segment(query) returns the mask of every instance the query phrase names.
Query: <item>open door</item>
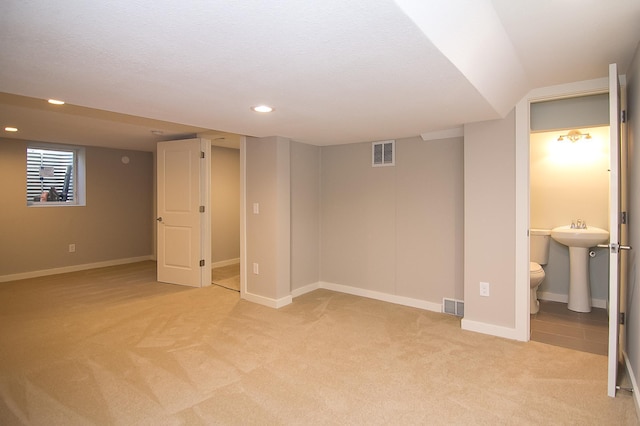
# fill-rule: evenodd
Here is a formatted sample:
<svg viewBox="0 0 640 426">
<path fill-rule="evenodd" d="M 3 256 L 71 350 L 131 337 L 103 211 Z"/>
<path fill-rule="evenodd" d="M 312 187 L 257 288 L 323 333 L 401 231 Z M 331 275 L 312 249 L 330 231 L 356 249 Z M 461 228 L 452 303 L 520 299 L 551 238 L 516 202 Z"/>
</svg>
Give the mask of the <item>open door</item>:
<svg viewBox="0 0 640 426">
<path fill-rule="evenodd" d="M 629 250 L 628 246 L 621 245 L 621 220 L 622 216 L 621 207 L 621 192 L 623 175 L 621 165 L 621 125 L 620 86 L 616 64 L 610 64 L 609 69 L 609 99 L 610 121 L 610 204 L 609 223 L 610 241 L 608 247 L 610 251 L 609 268 L 609 317 L 608 370 L 608 395 L 614 398 L 616 394 L 618 368 L 620 357 L 619 339 L 620 335 L 620 295 L 621 261 L 620 250 Z"/>
<path fill-rule="evenodd" d="M 202 280 L 209 275 L 203 273 L 205 256 L 208 251 L 203 248 L 203 229 L 204 218 L 202 206 L 206 204 L 203 185 L 203 170 L 205 166 L 202 156 L 203 139 L 189 139 L 187 140 L 159 142 L 157 148 L 157 279 L 161 282 L 197 287 L 208 284 L 210 279 Z"/>
</svg>

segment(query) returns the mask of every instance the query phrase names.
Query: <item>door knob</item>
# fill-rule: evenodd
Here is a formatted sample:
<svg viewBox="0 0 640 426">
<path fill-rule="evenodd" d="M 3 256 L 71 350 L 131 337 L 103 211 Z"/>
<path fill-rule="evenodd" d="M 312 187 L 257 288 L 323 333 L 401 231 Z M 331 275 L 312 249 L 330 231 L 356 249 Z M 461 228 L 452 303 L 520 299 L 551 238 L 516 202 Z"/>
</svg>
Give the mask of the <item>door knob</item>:
<svg viewBox="0 0 640 426">
<path fill-rule="evenodd" d="M 163 218 L 162 217 L 158 217 L 155 219 L 159 222 L 162 222 Z"/>
</svg>

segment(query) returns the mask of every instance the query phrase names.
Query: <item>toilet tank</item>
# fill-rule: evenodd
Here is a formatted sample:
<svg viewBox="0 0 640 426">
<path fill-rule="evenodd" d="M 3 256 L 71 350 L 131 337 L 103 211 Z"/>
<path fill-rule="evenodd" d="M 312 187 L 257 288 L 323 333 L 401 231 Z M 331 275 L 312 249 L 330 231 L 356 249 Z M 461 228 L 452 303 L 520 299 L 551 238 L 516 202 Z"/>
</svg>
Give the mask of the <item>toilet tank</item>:
<svg viewBox="0 0 640 426">
<path fill-rule="evenodd" d="M 541 265 L 545 265 L 548 263 L 550 239 L 551 231 L 544 229 L 530 229 L 530 261 L 535 262 Z"/>
</svg>

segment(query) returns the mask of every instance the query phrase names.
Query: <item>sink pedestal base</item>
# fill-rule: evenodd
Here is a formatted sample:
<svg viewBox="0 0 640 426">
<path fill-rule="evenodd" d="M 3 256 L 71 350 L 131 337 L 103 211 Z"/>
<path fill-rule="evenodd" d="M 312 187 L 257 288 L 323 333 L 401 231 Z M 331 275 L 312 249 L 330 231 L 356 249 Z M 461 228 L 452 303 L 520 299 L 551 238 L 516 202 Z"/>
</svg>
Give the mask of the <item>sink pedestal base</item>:
<svg viewBox="0 0 640 426">
<path fill-rule="evenodd" d="M 580 247 L 569 247 L 570 278 L 568 300 L 568 309 L 577 312 L 591 312 L 591 300 L 589 278 L 588 249 Z"/>
</svg>

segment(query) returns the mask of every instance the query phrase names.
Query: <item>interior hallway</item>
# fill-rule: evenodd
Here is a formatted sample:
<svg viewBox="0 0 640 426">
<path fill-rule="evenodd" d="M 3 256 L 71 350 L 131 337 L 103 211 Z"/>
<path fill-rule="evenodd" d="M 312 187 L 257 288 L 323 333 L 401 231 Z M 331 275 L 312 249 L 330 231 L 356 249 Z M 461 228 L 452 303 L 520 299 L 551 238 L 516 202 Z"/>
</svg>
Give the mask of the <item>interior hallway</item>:
<svg viewBox="0 0 640 426">
<path fill-rule="evenodd" d="M 523 343 L 461 330 L 457 317 L 319 289 L 296 299 L 291 305 L 275 310 L 239 299 L 238 294 L 217 286 L 196 289 L 155 282 L 155 262 L 126 265 L 0 284 L 0 425 L 176 424 L 637 424 L 633 398 L 622 392 L 614 400 L 606 396 L 606 357 L 534 342 Z"/>
</svg>

